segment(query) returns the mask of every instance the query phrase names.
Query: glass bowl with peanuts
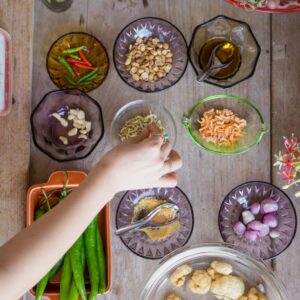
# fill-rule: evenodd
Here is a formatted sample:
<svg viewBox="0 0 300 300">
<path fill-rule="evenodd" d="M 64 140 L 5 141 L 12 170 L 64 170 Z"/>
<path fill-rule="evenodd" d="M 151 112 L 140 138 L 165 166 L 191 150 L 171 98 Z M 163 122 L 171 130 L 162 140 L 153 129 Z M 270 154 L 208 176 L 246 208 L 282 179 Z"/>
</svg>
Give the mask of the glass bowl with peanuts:
<svg viewBox="0 0 300 300">
<path fill-rule="evenodd" d="M 148 17 L 136 20 L 126 26 L 119 34 L 115 42 L 113 53 L 114 63 L 117 71 L 120 76 L 127 84 L 140 91 L 147 92 L 155 92 L 163 90 L 170 87 L 179 81 L 183 75 L 186 69 L 188 61 L 187 50 L 187 44 L 183 35 L 174 25 L 167 21 L 159 18 Z"/>
<path fill-rule="evenodd" d="M 190 136 L 194 143 L 204 150 L 221 155 L 228 155 L 239 154 L 247 151 L 259 143 L 266 131 L 266 126 L 263 118 L 259 110 L 248 100 L 240 97 L 229 95 L 215 95 L 204 98 L 198 101 L 187 115 L 183 117 L 182 121 Z"/>
<path fill-rule="evenodd" d="M 86 157 L 93 151 L 104 135 L 104 128 L 102 110 L 99 104 L 92 98 L 83 92 L 77 89 L 66 89 L 49 92 L 45 95 L 33 111 L 31 117 L 31 125 L 33 140 L 37 148 L 53 159 L 61 162 L 81 159 Z"/>
</svg>

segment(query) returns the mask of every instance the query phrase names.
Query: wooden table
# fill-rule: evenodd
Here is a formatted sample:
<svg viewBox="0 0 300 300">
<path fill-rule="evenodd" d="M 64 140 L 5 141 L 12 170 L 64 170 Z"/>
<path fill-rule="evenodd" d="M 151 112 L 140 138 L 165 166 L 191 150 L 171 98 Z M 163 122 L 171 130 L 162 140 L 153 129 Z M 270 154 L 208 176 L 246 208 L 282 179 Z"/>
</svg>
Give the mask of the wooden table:
<svg viewBox="0 0 300 300">
<path fill-rule="evenodd" d="M 195 216 L 195 228 L 188 245 L 212 241 L 221 241 L 217 223 L 217 215 L 220 204 L 227 192 L 237 185 L 250 180 L 262 180 L 282 184 L 272 166 L 274 153 L 278 152 L 282 143 L 282 136 L 294 133 L 300 135 L 300 125 L 298 97 L 300 90 L 300 35 L 299 31 L 300 19 L 299 14 L 279 15 L 269 15 L 246 12 L 235 8 L 221 0 L 75 0 L 71 8 L 64 13 L 57 14 L 50 11 L 39 1 L 0 0 L 0 26 L 12 34 L 14 49 L 14 105 L 10 116 L 0 119 L 2 142 L 0 146 L 1 161 L 0 174 L 0 245 L 20 230 L 24 225 L 25 216 L 24 211 L 25 193 L 29 184 L 44 182 L 52 171 L 60 169 L 77 169 L 89 171 L 91 167 L 109 147 L 107 135 L 89 157 L 81 161 L 61 164 L 53 161 L 38 150 L 30 141 L 29 115 L 30 107 L 34 107 L 45 93 L 56 88 L 51 81 L 46 71 L 45 61 L 47 52 L 52 42 L 62 34 L 72 31 L 86 31 L 98 37 L 105 44 L 110 57 L 111 65 L 108 77 L 101 87 L 90 93 L 101 105 L 104 111 L 105 127 L 109 128 L 113 115 L 120 106 L 134 99 L 151 99 L 162 103 L 168 107 L 176 120 L 178 131 L 177 149 L 183 157 L 184 167 L 179 174 L 179 186 L 186 192 L 192 203 Z M 190 64 L 183 78 L 174 87 L 156 94 L 144 94 L 129 87 L 119 78 L 112 63 L 112 49 L 114 40 L 121 29 L 128 23 L 135 19 L 146 16 L 162 17 L 172 22 L 182 31 L 189 43 L 194 26 L 220 14 L 225 15 L 248 22 L 252 28 L 262 48 L 261 56 L 254 77 L 226 91 L 204 84 L 197 84 Z M 250 151 L 240 156 L 224 157 L 216 156 L 199 150 L 189 139 L 180 121 L 182 116 L 199 98 L 224 92 L 248 98 L 261 110 L 269 130 L 259 145 Z M 137 299 L 149 269 L 153 268 L 154 262 L 139 257 L 130 252 L 115 235 L 112 235 L 113 251 L 113 287 L 108 299 Z M 300 257 L 297 252 L 300 246 L 299 232 L 292 245 L 279 257 L 271 262 L 270 266 L 287 287 L 293 300 L 300 299 L 299 279 L 300 275 Z M 115 214 L 119 198 L 112 200 L 112 230 L 115 230 Z M 290 193 L 299 214 L 300 204 Z M 30 88 L 32 73 L 32 90 Z"/>
</svg>

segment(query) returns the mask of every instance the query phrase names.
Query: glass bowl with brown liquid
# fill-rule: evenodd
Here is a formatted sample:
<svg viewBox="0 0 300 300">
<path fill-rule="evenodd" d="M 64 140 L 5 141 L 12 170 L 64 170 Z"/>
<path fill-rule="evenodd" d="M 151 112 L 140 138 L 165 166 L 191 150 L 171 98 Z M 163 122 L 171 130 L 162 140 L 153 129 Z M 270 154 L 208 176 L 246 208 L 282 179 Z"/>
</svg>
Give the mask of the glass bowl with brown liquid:
<svg viewBox="0 0 300 300">
<path fill-rule="evenodd" d="M 225 67 L 211 74 L 204 82 L 224 88 L 229 88 L 249 78 L 254 74 L 261 49 L 250 27 L 247 23 L 220 15 L 204 23 L 197 26 L 194 30 L 192 38 L 189 47 L 189 58 L 198 77 L 209 68 L 209 60 L 215 50 L 216 61 L 220 64 L 229 64 Z"/>
</svg>

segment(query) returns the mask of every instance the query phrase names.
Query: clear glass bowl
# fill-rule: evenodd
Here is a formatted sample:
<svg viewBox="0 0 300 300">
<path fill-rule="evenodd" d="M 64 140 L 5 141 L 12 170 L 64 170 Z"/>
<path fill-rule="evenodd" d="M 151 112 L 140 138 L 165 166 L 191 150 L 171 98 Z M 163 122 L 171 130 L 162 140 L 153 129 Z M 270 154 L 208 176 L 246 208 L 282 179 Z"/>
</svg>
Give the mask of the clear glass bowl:
<svg viewBox="0 0 300 300">
<path fill-rule="evenodd" d="M 181 225 L 179 231 L 163 239 L 151 241 L 146 235 L 146 234 L 140 231 L 126 233 L 120 237 L 125 246 L 135 254 L 144 258 L 153 259 L 159 259 L 165 256 L 171 252 L 185 245 L 188 241 L 192 233 L 194 224 L 193 210 L 188 198 L 182 190 L 177 187 L 174 188 L 158 188 L 130 191 L 128 191 L 121 200 L 118 206 L 116 214 L 116 227 L 119 228 L 131 224 L 131 219 L 132 221 L 134 207 L 139 203 L 139 201 L 146 197 L 152 197 L 165 200 L 170 203 L 176 204 L 179 208 L 179 214 L 177 218 Z"/>
<path fill-rule="evenodd" d="M 153 270 L 143 286 L 144 287 L 140 295 L 139 299 L 144 300 L 164 300 L 169 292 L 174 292 L 184 299 L 194 300 L 198 299 L 205 300 L 210 300 L 217 299 L 210 293 L 201 296 L 194 294 L 186 287 L 175 288 L 169 281 L 169 277 L 176 268 L 184 264 L 188 264 L 195 268 L 207 268 L 213 260 L 218 260 L 230 263 L 233 267 L 233 273 L 242 277 L 247 286 L 247 292 L 249 287 L 255 287 L 259 284 L 263 285 L 268 300 L 285 300 L 290 299 L 284 286 L 281 281 L 277 279 L 264 263 L 234 249 L 232 246 L 220 243 L 214 244 L 202 244 L 191 247 L 186 247 L 179 249 L 163 259 Z"/>
<path fill-rule="evenodd" d="M 241 250 L 250 254 L 251 256 L 266 260 L 273 258 L 280 254 L 287 249 L 292 242 L 295 236 L 297 227 L 297 218 L 296 211 L 292 202 L 288 196 L 281 190 L 277 187 L 269 183 L 258 181 L 245 183 L 233 189 L 224 199 L 220 208 L 218 221 L 219 223 L 219 230 L 224 241 L 233 245 Z M 277 202 L 279 209 L 277 213 L 278 221 L 278 225 L 276 229 L 281 235 L 277 238 L 273 239 L 268 235 L 253 242 L 249 241 L 244 237 L 241 237 L 236 234 L 233 229 L 234 224 L 239 221 L 242 211 L 255 202 L 260 202 L 267 198 L 271 198 Z"/>
<path fill-rule="evenodd" d="M 125 27 L 119 34 L 115 42 L 113 52 L 113 57 L 115 66 L 118 73 L 124 82 L 136 89 L 143 92 L 155 92 L 163 90 L 172 86 L 180 80 L 186 69 L 188 61 L 187 48 L 187 44 L 183 35 L 176 26 L 166 20 L 153 17 L 147 17 L 145 18 L 138 19 L 127 25 Z M 159 38 L 161 42 L 165 42 L 169 44 L 173 55 L 172 69 L 166 76 L 155 82 L 136 81 L 132 79 L 131 73 L 130 75 L 125 64 L 126 57 L 130 44 L 133 44 L 138 37 L 143 38 L 152 36 Z"/>
<path fill-rule="evenodd" d="M 216 154 L 225 155 L 239 154 L 247 151 L 259 143 L 263 136 L 266 130 L 266 127 L 262 116 L 258 109 L 250 102 L 246 99 L 240 97 L 229 95 L 213 95 L 200 100 L 191 110 L 188 115 L 183 118 L 183 123 L 194 143 L 203 149 Z M 211 142 L 207 142 L 199 133 L 199 129 L 200 127 L 198 121 L 203 115 L 203 113 L 213 108 L 216 109 L 222 109 L 226 108 L 231 110 L 241 118 L 245 119 L 247 123 L 244 136 L 238 141 L 229 146 L 223 145 L 217 145 Z"/>
<path fill-rule="evenodd" d="M 106 49 L 100 41 L 92 35 L 82 32 L 71 32 L 73 33 L 68 33 L 58 38 L 51 46 L 47 55 L 47 65 L 46 65 L 48 73 L 51 79 L 56 86 L 61 89 L 70 88 L 78 88 L 85 92 L 89 92 L 100 86 L 103 83 L 107 76 L 109 68 L 109 61 Z M 67 81 L 64 76 L 66 75 L 71 77 L 67 69 L 59 63 L 58 58 L 60 56 L 64 56 L 63 51 L 67 49 L 79 47 L 81 46 L 86 46 L 89 52 L 85 53 L 86 57 L 94 67 L 98 67 L 97 77 L 89 83 L 85 84 L 86 83 L 79 84 L 75 83 L 80 79 L 77 77 L 71 78 L 74 83 L 72 84 Z M 81 78 L 92 71 L 79 68 L 79 71 L 81 75 Z M 78 56 L 78 52 L 74 54 Z"/>
<path fill-rule="evenodd" d="M 214 38 L 221 38 L 232 42 L 239 48 L 241 55 L 241 64 L 238 71 L 232 77 L 222 80 L 208 77 L 204 82 L 223 88 L 229 88 L 251 77 L 254 73 L 261 50 L 259 45 L 250 27 L 247 23 L 221 15 L 199 25 L 194 29 L 191 41 L 189 47 L 189 57 L 197 76 L 203 73 L 199 63 L 199 58 L 202 47 L 208 41 Z"/>
<path fill-rule="evenodd" d="M 118 110 L 113 119 L 110 129 L 110 143 L 112 147 L 118 145 L 121 141 L 119 134 L 126 121 L 139 115 L 143 116 L 147 116 L 151 112 L 157 115 L 158 119 L 159 119 L 166 130 L 168 135 L 168 138 L 173 147 L 174 147 L 176 143 L 177 131 L 176 127 L 175 122 L 170 112 L 161 104 L 157 102 L 149 100 L 135 100 L 125 105 Z"/>
<path fill-rule="evenodd" d="M 92 98 L 83 92 L 77 89 L 67 89 L 63 90 L 52 91 L 46 94 L 34 109 L 31 116 L 31 126 L 34 143 L 40 150 L 53 159 L 61 162 L 82 159 L 88 156 L 93 151 L 104 135 L 104 128 L 102 112 L 100 105 Z M 69 137 L 69 145 L 64 145 L 59 139 L 60 135 L 65 136 L 68 131 L 73 127 L 70 121 L 67 128 L 62 127 L 60 123 L 51 114 L 57 111 L 61 116 L 66 117 L 68 111 L 73 108 L 79 108 L 86 112 L 86 120 L 91 121 L 92 127 L 87 140 L 79 139 L 75 137 Z"/>
</svg>

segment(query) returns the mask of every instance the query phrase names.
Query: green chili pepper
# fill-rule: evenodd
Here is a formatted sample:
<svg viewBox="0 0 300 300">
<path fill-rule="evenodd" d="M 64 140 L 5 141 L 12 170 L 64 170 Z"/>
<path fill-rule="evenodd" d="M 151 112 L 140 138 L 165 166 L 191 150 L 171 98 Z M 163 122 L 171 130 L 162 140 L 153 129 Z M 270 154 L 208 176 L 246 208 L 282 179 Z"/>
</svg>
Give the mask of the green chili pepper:
<svg viewBox="0 0 300 300">
<path fill-rule="evenodd" d="M 36 292 L 35 299 L 37 300 L 41 300 L 42 297 L 46 288 L 49 278 L 49 273 L 47 273 L 38 283 L 36 288 Z"/>
<path fill-rule="evenodd" d="M 84 46 L 79 46 L 79 47 L 67 49 L 62 52 L 66 54 L 67 54 L 79 52 L 81 50 L 86 50 L 88 49 Z"/>
<path fill-rule="evenodd" d="M 75 86 L 78 84 L 72 80 L 68 75 L 64 75 L 64 77 L 68 83 L 74 86 Z"/>
<path fill-rule="evenodd" d="M 71 284 L 72 280 L 72 270 L 70 258 L 70 254 L 68 251 L 64 258 L 63 266 L 62 271 L 60 282 L 60 300 L 68 300 L 68 297 Z"/>
<path fill-rule="evenodd" d="M 98 69 L 96 69 L 92 71 L 87 74 L 80 79 L 78 80 L 78 84 L 79 83 L 83 82 L 87 80 L 91 77 L 95 75 L 97 76 L 97 73 Z"/>
<path fill-rule="evenodd" d="M 37 285 L 36 290 L 36 300 L 40 300 L 41 299 L 43 295 L 49 280 L 54 276 L 57 274 L 61 267 L 63 262 L 63 258 L 61 258 L 52 268 L 39 282 Z"/>
<path fill-rule="evenodd" d="M 83 300 L 87 300 L 86 293 L 84 278 L 84 273 L 83 275 L 84 269 L 81 260 L 83 244 L 83 239 L 81 235 L 80 237 L 71 248 L 70 251 L 71 263 L 73 275 L 75 282 L 77 288 L 82 299 Z"/>
<path fill-rule="evenodd" d="M 41 217 L 45 214 L 45 211 L 43 207 L 40 208 L 35 211 L 35 220 L 39 219 Z"/>
<path fill-rule="evenodd" d="M 107 284 L 106 277 L 106 261 L 105 254 L 102 237 L 98 227 L 98 225 L 96 229 L 97 247 L 97 254 L 99 270 L 99 275 L 100 279 L 99 284 L 99 292 L 102 294 L 104 294 L 106 289 Z"/>
<path fill-rule="evenodd" d="M 61 64 L 65 67 L 72 76 L 73 77 L 75 77 L 75 74 L 71 66 L 64 57 L 60 56 L 59 55 L 58 60 L 60 63 Z"/>
<path fill-rule="evenodd" d="M 78 56 L 74 54 L 70 53 L 69 56 L 70 57 L 79 61 L 80 63 L 81 59 L 79 56 Z"/>
<path fill-rule="evenodd" d="M 70 289 L 69 294 L 68 300 L 78 300 L 79 294 L 78 290 L 75 283 L 74 276 L 73 277 Z M 82 247 L 82 253 L 81 260 L 83 268 L 84 270 L 85 266 L 85 258 L 84 247 Z"/>
<path fill-rule="evenodd" d="M 86 252 L 87 263 L 89 275 L 89 278 L 91 286 L 91 290 L 89 296 L 89 300 L 95 300 L 97 296 L 98 292 L 99 282 L 99 271 L 97 255 L 97 248 L 96 227 L 98 226 L 97 217 L 89 224 L 83 235 L 85 254 Z"/>
</svg>

